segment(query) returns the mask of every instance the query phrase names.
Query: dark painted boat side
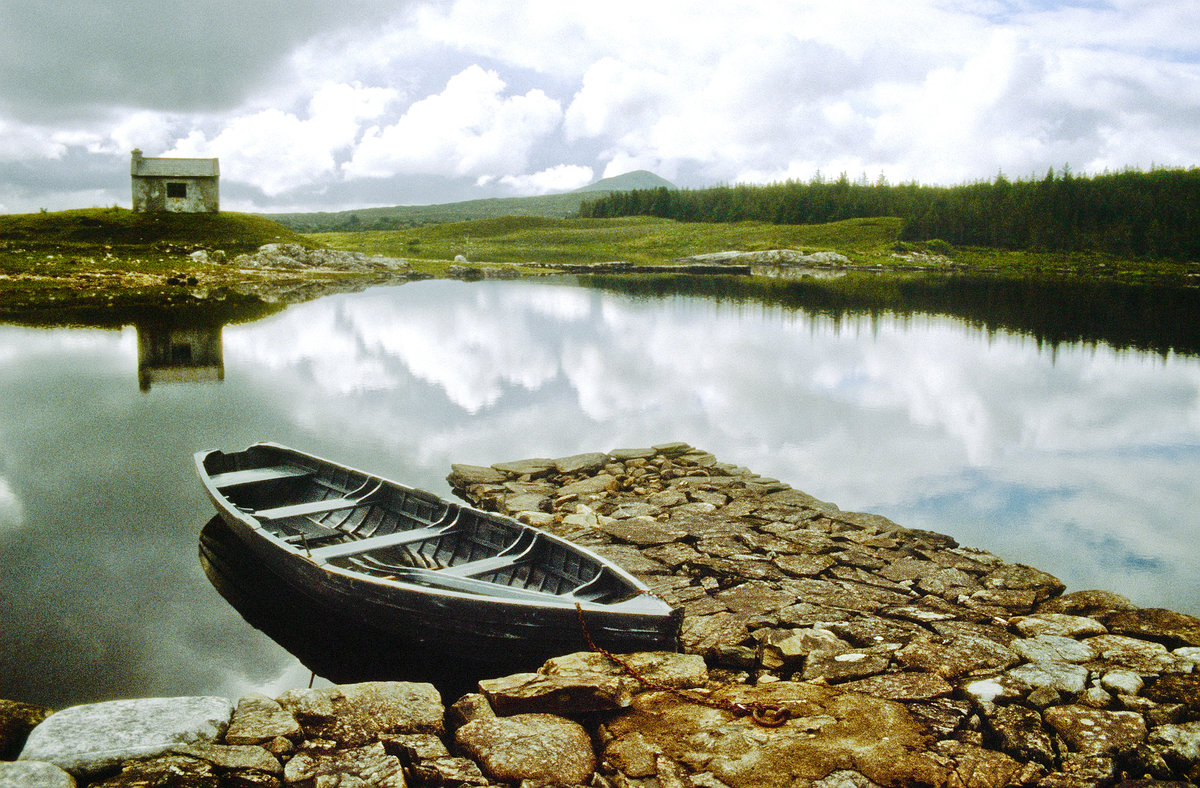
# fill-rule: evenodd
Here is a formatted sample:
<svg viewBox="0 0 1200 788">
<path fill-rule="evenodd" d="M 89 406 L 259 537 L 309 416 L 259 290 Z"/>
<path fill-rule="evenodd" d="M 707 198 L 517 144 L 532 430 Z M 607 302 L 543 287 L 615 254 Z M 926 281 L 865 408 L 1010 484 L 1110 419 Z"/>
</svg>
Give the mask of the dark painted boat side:
<svg viewBox="0 0 1200 788">
<path fill-rule="evenodd" d="M 556 536 L 495 513 L 483 512 L 401 484 L 275 444 L 256 444 L 239 453 L 201 452 L 194 458 L 204 486 L 224 522 L 258 561 L 291 589 L 323 607 L 372 628 L 436 650 L 461 649 L 483 659 L 522 653 L 552 656 L 588 647 L 579 622 L 580 610 L 594 640 L 611 651 L 675 650 L 682 613 L 649 594 L 644 584 L 607 559 Z M 401 559 L 428 565 L 403 565 Z"/>
</svg>

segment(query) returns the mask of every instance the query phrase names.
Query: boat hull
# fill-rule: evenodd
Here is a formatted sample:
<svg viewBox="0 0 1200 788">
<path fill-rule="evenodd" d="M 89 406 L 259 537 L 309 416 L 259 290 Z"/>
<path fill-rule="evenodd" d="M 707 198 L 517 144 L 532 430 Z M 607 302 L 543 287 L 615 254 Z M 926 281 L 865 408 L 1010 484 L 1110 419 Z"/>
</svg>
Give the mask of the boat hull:
<svg viewBox="0 0 1200 788">
<path fill-rule="evenodd" d="M 598 646 L 614 652 L 677 650 L 681 611 L 649 595 L 644 585 L 615 565 L 583 548 L 513 520 L 446 501 L 428 493 L 272 444 L 257 444 L 240 453 L 202 452 L 196 455 L 197 468 L 222 521 L 252 559 L 300 599 L 335 618 L 393 637 L 407 649 L 479 664 L 534 666 L 550 657 Z M 288 532 L 293 528 L 315 528 L 324 514 L 297 514 L 337 505 L 339 491 L 353 484 L 374 489 L 370 503 L 361 503 L 347 520 L 377 518 L 382 524 L 364 538 L 365 529 L 316 543 Z M 250 479 L 259 468 L 305 468 L 324 485 L 331 478 L 337 490 L 314 498 L 310 490 L 293 483 L 289 493 L 308 498 L 299 502 L 271 500 L 286 495 L 269 487 L 281 480 L 244 481 L 239 488 L 221 488 L 220 483 Z M 389 512 L 416 511 L 409 520 L 388 525 Z M 490 555 L 488 545 L 508 541 L 517 546 Z M 272 523 L 264 512 L 281 513 L 289 517 Z M 526 543 L 524 556 L 500 567 Z M 425 561 L 429 566 L 403 566 L 399 560 Z M 599 597 L 589 599 L 587 591 L 603 586 Z M 247 501 L 268 506 L 248 512 Z M 531 566 L 538 557 L 549 565 Z"/>
</svg>

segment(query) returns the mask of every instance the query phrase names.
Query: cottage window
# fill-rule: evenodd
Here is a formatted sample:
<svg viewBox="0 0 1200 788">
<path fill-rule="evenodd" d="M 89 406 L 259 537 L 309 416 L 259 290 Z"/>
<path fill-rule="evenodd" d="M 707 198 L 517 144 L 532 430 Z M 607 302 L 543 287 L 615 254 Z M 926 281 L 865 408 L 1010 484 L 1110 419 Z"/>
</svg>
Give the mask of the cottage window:
<svg viewBox="0 0 1200 788">
<path fill-rule="evenodd" d="M 187 198 L 187 184 L 180 182 L 167 182 L 167 198 Z"/>
</svg>

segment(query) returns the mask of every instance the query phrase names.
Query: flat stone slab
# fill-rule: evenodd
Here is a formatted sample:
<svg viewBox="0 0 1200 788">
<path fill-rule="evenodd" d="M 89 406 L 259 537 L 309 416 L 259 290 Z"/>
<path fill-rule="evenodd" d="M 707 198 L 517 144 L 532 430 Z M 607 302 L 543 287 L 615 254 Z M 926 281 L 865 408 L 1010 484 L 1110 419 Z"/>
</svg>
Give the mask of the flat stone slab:
<svg viewBox="0 0 1200 788">
<path fill-rule="evenodd" d="M 1062 662 L 1039 662 L 1020 665 L 1009 671 L 1008 676 L 1035 689 L 1044 688 L 1070 693 L 1080 693 L 1084 690 L 1088 676 L 1088 670 L 1080 665 Z"/>
<path fill-rule="evenodd" d="M 1052 707 L 1045 712 L 1045 720 L 1067 743 L 1071 751 L 1086 755 L 1111 754 L 1130 751 L 1146 738 L 1147 728 L 1141 716 L 1133 712 L 1121 711 L 1114 712 L 1074 705 Z"/>
<path fill-rule="evenodd" d="M 1016 640 L 1012 645 L 1013 650 L 1028 662 L 1060 662 L 1083 663 L 1095 658 L 1096 653 L 1093 647 L 1072 638 L 1055 635 L 1038 635 L 1031 638 Z"/>
<path fill-rule="evenodd" d="M 17 761 L 13 762 L 0 762 L 0 788 L 75 788 L 76 782 L 70 774 L 54 764 L 40 761 Z"/>
<path fill-rule="evenodd" d="M 497 484 L 502 483 L 509 478 L 507 474 L 489 467 L 485 467 L 462 464 L 453 464 L 451 477 L 456 479 L 458 483 L 466 485 L 485 484 Z"/>
<path fill-rule="evenodd" d="M 613 710 L 628 706 L 632 700 L 632 692 L 637 683 L 629 677 L 601 675 L 545 675 L 538 673 L 520 673 L 497 679 L 480 680 L 479 688 L 497 714 L 503 716 L 527 713 L 539 713 L 569 715 Z"/>
<path fill-rule="evenodd" d="M 290 739 L 299 739 L 301 734 L 300 725 L 291 714 L 282 708 L 278 702 L 261 694 L 250 694 L 240 699 L 225 738 L 228 745 L 253 745 L 268 742 L 278 737 Z"/>
<path fill-rule="evenodd" d="M 608 459 L 608 455 L 600 452 L 593 452 L 556 459 L 553 466 L 559 473 L 568 474 L 583 472 L 591 472 L 601 469 Z"/>
<path fill-rule="evenodd" d="M 1077 638 L 1108 634 L 1107 628 L 1098 621 L 1091 618 L 1061 613 L 1040 613 L 1027 616 L 1016 616 L 1010 623 L 1026 637 L 1051 636 Z"/>
<path fill-rule="evenodd" d="M 444 708 L 439 694 L 432 684 L 417 682 L 381 681 L 342 685 L 326 688 L 289 690 L 277 699 L 282 707 L 294 715 L 307 736 L 337 741 L 343 747 L 361 746 L 385 734 L 425 733 L 438 734 L 443 732 Z"/>
<path fill-rule="evenodd" d="M 588 781 L 597 765 L 588 732 L 578 723 L 549 714 L 518 714 L 513 716 L 479 719 L 466 724 L 455 733 L 457 746 L 479 764 L 484 774 L 496 781 L 515 784 L 527 779 L 535 784 L 572 785 Z"/>
<path fill-rule="evenodd" d="M 547 458 L 532 458 L 493 464 L 491 467 L 498 472 L 520 476 L 528 475 L 535 476 L 546 472 L 554 467 L 554 460 Z"/>
<path fill-rule="evenodd" d="M 561 495 L 577 495 L 602 493 L 617 489 L 617 480 L 608 474 L 601 474 L 596 476 L 586 478 L 563 487 L 559 491 Z"/>
<path fill-rule="evenodd" d="M 315 752 L 301 752 L 289 761 L 284 770 L 284 782 L 288 785 L 344 785 L 377 788 L 405 788 L 402 765 L 398 757 L 387 754 L 383 745 L 377 742 L 366 746 L 335 750 L 329 753 Z"/>
<path fill-rule="evenodd" d="M 1193 616 L 1165 609 L 1153 608 L 1143 608 L 1135 610 L 1119 611 L 1111 614 L 1104 619 L 1109 631 L 1114 634 L 1147 639 L 1162 643 L 1169 648 L 1194 646 L 1200 646 L 1200 620 Z"/>
<path fill-rule="evenodd" d="M 32 731 L 20 756 L 21 760 L 50 762 L 77 776 L 91 776 L 113 768 L 130 759 L 151 757 L 166 753 L 179 745 L 212 742 L 224 733 L 234 710 L 231 700 L 215 697 L 181 697 L 115 701 L 71 707 L 53 714 Z"/>
<path fill-rule="evenodd" d="M 614 459 L 623 461 L 633 459 L 649 459 L 654 457 L 658 453 L 656 449 L 652 448 L 617 448 L 608 453 Z"/>
<path fill-rule="evenodd" d="M 579 675 L 626 676 L 625 666 L 639 676 L 659 687 L 669 687 L 677 689 L 700 687 L 708 681 L 708 670 L 703 658 L 698 655 L 659 651 L 661 652 L 642 652 L 620 656 L 623 666 L 597 652 L 578 652 L 548 660 L 538 672 L 545 675 Z"/>
</svg>

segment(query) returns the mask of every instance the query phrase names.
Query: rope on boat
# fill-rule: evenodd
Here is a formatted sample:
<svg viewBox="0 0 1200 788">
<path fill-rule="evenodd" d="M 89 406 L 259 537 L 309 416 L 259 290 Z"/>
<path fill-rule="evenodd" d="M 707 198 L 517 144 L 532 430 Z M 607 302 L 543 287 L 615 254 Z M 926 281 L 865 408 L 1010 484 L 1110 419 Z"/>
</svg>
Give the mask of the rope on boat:
<svg viewBox="0 0 1200 788">
<path fill-rule="evenodd" d="M 581 604 L 576 602 L 575 607 L 581 631 L 588 646 L 592 651 L 601 654 L 646 687 L 666 692 L 686 701 L 711 708 L 730 712 L 737 717 L 749 716 L 754 723 L 762 727 L 771 728 L 780 727 L 790 719 L 791 712 L 784 704 L 755 701 L 744 703 L 736 703 L 728 700 L 707 698 L 660 682 L 644 675 L 626 661 L 596 643 L 593 639 L 586 624 Z"/>
</svg>

